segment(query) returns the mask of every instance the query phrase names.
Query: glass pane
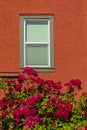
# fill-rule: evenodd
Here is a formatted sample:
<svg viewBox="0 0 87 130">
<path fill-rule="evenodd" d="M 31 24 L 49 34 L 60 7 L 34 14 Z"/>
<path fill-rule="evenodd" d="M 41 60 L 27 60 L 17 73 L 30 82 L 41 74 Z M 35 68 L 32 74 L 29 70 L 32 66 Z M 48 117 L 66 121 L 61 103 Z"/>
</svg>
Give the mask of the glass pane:
<svg viewBox="0 0 87 130">
<path fill-rule="evenodd" d="M 38 21 L 32 20 L 34 21 L 26 21 L 25 34 L 25 41 L 28 42 L 48 42 L 48 21 Z"/>
<path fill-rule="evenodd" d="M 26 61 L 25 59 L 26 65 L 48 65 L 48 47 L 46 46 L 26 46 Z"/>
</svg>

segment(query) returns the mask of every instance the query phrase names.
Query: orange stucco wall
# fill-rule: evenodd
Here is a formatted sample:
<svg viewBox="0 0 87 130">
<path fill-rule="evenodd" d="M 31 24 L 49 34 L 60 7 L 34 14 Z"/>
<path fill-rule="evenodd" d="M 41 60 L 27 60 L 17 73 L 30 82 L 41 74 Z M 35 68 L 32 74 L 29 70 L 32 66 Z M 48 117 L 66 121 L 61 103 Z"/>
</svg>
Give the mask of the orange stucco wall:
<svg viewBox="0 0 87 130">
<path fill-rule="evenodd" d="M 43 15 L 47 15 L 51 14 L 54 15 L 54 60 L 55 70 L 54 72 L 46 73 L 47 72 L 41 73 L 40 71 L 40 77 L 47 79 L 52 79 L 56 81 L 59 80 L 64 82 L 69 80 L 73 78 L 80 78 L 83 84 L 85 90 L 86 89 L 87 83 L 87 0 L 0 0 L 0 74 L 7 73 L 7 72 L 16 73 L 20 71 L 20 15 L 22 14 Z"/>
</svg>

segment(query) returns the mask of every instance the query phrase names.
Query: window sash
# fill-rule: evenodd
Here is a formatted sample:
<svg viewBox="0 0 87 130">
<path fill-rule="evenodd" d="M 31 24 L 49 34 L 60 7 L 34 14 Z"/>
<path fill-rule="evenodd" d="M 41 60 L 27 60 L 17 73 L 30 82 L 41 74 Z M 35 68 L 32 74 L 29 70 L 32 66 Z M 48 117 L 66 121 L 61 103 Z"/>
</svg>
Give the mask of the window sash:
<svg viewBox="0 0 87 130">
<path fill-rule="evenodd" d="M 46 19 L 47 22 L 48 20 L 48 42 L 42 42 L 44 41 L 38 42 L 32 42 L 26 41 L 26 21 L 28 20 L 24 20 L 24 67 L 28 66 L 35 67 L 50 67 L 50 20 Z M 42 47 L 45 45 L 49 46 L 48 47 L 48 51 L 47 49 L 48 53 L 48 57 L 47 55 L 48 60 L 48 64 L 46 65 L 41 65 L 35 64 L 37 65 L 30 65 L 28 64 L 27 66 L 26 61 L 26 45 L 30 45 L 31 47 L 31 45 L 35 46 L 39 46 L 38 45 Z M 44 20 L 43 18 L 42 21 Z M 36 18 L 35 20 L 37 20 Z M 39 22 L 39 19 L 38 20 Z M 33 20 L 32 19 L 32 21 L 33 21 Z"/>
<path fill-rule="evenodd" d="M 25 42 L 48 42 L 48 34 L 49 36 L 48 28 L 49 30 L 48 25 L 48 20 L 45 21 L 41 20 L 36 21 L 38 20 L 31 20 L 33 21 L 29 20 L 25 20 Z"/>
<path fill-rule="evenodd" d="M 27 66 L 29 64 L 27 64 L 29 60 L 31 61 L 29 65 L 32 66 L 36 66 L 34 67 L 39 66 L 44 66 L 42 67 L 48 66 L 48 56 L 49 58 L 48 53 L 48 47 L 49 49 L 48 45 L 41 45 L 43 46 L 39 45 L 26 45 L 25 49 L 26 47 L 26 51 L 25 56 L 26 54 L 25 58 L 26 56 L 25 62 Z M 30 58 L 29 56 L 30 54 Z"/>
<path fill-rule="evenodd" d="M 25 44 L 24 49 L 24 67 L 28 66 L 33 67 L 50 67 L 50 49 L 49 44 L 41 44 L 43 45 L 39 44 L 35 45 L 37 44 Z M 26 46 L 28 46 L 39 47 L 37 46 L 42 47 L 47 46 L 47 48 L 48 56 L 47 54 L 48 64 L 46 65 L 37 65 L 39 64 L 34 65 L 26 64 L 26 55 L 27 57 L 26 52 Z"/>
</svg>

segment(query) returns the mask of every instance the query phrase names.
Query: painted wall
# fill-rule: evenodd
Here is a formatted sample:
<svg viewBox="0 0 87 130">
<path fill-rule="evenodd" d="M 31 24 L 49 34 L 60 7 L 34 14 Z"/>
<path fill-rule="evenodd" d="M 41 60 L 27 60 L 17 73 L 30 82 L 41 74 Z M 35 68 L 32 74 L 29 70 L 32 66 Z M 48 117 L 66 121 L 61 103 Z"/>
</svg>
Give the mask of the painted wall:
<svg viewBox="0 0 87 130">
<path fill-rule="evenodd" d="M 81 79 L 82 82 L 85 89 L 86 89 L 87 83 L 87 1 L 85 0 L 0 0 L 0 75 L 10 74 L 16 75 L 20 70 L 20 19 L 20 15 L 23 14 L 43 15 L 43 14 L 47 15 L 51 14 L 54 15 L 54 49 L 55 55 L 54 53 L 55 65 L 55 71 L 53 72 L 48 73 L 44 72 L 39 74 L 42 78 L 48 79 L 52 79 L 56 81 L 60 81 L 64 82 L 69 80 L 73 78 L 77 78 Z"/>
</svg>

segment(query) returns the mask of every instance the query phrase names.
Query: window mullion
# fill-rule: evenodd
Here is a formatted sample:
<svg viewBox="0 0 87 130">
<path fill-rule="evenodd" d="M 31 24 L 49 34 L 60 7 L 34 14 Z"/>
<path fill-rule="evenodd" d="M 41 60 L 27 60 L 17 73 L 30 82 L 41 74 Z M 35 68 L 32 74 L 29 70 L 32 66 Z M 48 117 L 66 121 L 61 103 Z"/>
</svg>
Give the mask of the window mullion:
<svg viewBox="0 0 87 130">
<path fill-rule="evenodd" d="M 49 42 L 23 42 L 27 45 L 27 44 L 31 44 L 34 45 L 32 44 L 37 45 L 42 45 L 49 44 Z"/>
</svg>

